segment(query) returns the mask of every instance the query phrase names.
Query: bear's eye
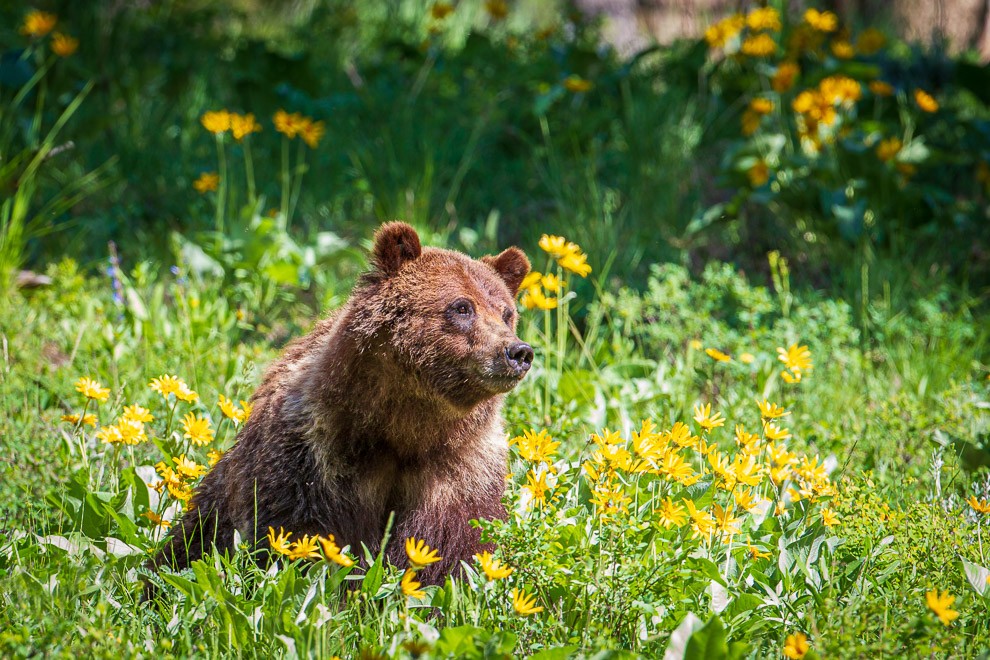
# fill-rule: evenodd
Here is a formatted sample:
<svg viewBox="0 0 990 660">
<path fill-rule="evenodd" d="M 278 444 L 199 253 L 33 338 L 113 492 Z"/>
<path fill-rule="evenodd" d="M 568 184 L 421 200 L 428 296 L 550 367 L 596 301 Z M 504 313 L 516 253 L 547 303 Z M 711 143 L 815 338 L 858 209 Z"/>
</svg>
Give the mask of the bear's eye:
<svg viewBox="0 0 990 660">
<path fill-rule="evenodd" d="M 451 311 L 462 317 L 471 317 L 474 313 L 473 306 L 469 300 L 457 300 L 450 307 Z"/>
<path fill-rule="evenodd" d="M 507 308 L 503 311 L 502 317 L 503 321 L 506 325 L 510 325 L 513 317 L 513 313 L 511 309 Z"/>
</svg>

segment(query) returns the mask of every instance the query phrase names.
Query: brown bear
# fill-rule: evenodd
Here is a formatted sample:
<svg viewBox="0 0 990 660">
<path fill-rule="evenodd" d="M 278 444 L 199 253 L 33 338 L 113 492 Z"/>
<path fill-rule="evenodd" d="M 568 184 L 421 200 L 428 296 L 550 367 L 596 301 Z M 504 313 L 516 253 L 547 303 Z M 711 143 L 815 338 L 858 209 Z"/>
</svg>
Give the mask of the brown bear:
<svg viewBox="0 0 990 660">
<path fill-rule="evenodd" d="M 175 527 L 152 564 L 182 569 L 211 549 L 232 550 L 235 529 L 249 544 L 264 543 L 269 527 L 293 532 L 293 536 L 334 534 L 338 544 L 378 551 L 391 513 L 395 523 L 385 553 L 394 564 L 403 564 L 405 538 L 423 539 L 444 558 L 419 573 L 424 582 L 436 583 L 484 547 L 471 519 L 504 518 L 503 497 L 508 452 L 500 413 L 503 397 L 528 373 L 534 350 L 516 336 L 515 295 L 530 266 L 525 254 L 515 247 L 477 261 L 456 251 L 421 247 L 418 235 L 410 225 L 395 222 L 382 225 L 375 237 L 370 270 L 362 276 L 345 305 L 288 346 L 280 359 L 271 365 L 253 398 L 253 410 L 236 443 L 199 484 L 181 523 Z"/>
</svg>

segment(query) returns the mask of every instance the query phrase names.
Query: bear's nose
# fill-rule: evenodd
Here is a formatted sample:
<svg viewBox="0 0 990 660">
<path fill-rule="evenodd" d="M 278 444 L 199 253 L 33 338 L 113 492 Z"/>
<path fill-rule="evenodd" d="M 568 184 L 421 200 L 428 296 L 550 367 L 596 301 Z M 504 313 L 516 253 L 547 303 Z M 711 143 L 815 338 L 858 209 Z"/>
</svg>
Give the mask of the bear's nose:
<svg viewBox="0 0 990 660">
<path fill-rule="evenodd" d="M 529 344 L 522 342 L 517 342 L 508 346 L 505 350 L 507 359 L 510 366 L 522 372 L 526 372 L 530 367 L 534 358 L 534 350 Z"/>
</svg>

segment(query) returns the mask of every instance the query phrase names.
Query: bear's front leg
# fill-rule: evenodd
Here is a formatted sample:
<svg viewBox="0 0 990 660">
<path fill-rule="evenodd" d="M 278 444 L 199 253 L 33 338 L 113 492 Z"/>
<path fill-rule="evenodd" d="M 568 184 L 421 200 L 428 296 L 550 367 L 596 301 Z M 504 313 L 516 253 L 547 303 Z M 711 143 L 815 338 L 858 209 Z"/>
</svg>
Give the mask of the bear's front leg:
<svg viewBox="0 0 990 660">
<path fill-rule="evenodd" d="M 460 561 L 471 562 L 474 554 L 495 549 L 491 543 L 481 543 L 481 530 L 469 523 L 475 519 L 504 519 L 505 511 L 501 501 L 501 493 L 491 488 L 485 497 L 470 499 L 466 497 L 461 499 L 445 498 L 441 501 L 432 501 L 430 505 L 397 515 L 396 525 L 386 551 L 388 559 L 397 566 L 408 566 L 409 562 L 405 547 L 406 539 L 413 538 L 424 541 L 443 558 L 419 571 L 417 579 L 425 584 L 441 584 L 447 574 L 460 574 Z"/>
</svg>

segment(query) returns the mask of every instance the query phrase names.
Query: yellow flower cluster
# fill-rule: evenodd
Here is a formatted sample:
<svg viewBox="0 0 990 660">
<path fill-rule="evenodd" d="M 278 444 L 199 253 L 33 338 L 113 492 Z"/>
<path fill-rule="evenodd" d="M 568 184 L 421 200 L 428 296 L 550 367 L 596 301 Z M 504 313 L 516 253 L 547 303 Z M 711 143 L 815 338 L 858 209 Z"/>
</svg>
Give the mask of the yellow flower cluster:
<svg viewBox="0 0 990 660">
<path fill-rule="evenodd" d="M 262 128 L 255 119 L 254 115 L 249 113 L 243 115 L 224 110 L 205 112 L 201 117 L 200 122 L 206 130 L 216 135 L 221 135 L 229 130 L 235 139 L 239 141 L 254 132 L 260 132 Z"/>
<path fill-rule="evenodd" d="M 346 568 L 356 564 L 353 559 L 343 552 L 336 542 L 333 535 L 324 536 L 320 535 L 305 535 L 298 539 L 290 542 L 291 532 L 286 532 L 281 526 L 277 534 L 273 527 L 269 527 L 267 539 L 272 550 L 292 560 L 305 559 L 325 559 Z"/>
<path fill-rule="evenodd" d="M 204 193 L 218 190 L 219 180 L 219 175 L 214 172 L 203 172 L 192 184 L 195 190 L 200 193 Z"/>
<path fill-rule="evenodd" d="M 836 490 L 819 458 L 802 457 L 789 451 L 783 441 L 792 436 L 790 431 L 773 422 L 790 414 L 782 407 L 765 399 L 757 402 L 762 422 L 762 433 L 754 434 L 737 425 L 735 429 L 736 453 L 723 453 L 710 435 L 727 422 L 721 412 L 713 411 L 710 403 L 696 406 L 694 420 L 700 428 L 700 434 L 695 435 L 685 423 L 677 422 L 667 429 L 658 429 L 651 420 L 644 420 L 627 441 L 619 432 L 606 429 L 591 436 L 594 449 L 590 457 L 583 462 L 582 471 L 591 491 L 591 501 L 601 522 L 616 521 L 628 515 L 633 496 L 629 489 L 639 475 L 655 475 L 666 481 L 687 487 L 704 478 L 712 480 L 717 490 L 727 493 L 726 498 L 704 509 L 689 499 L 676 501 L 668 497 L 655 503 L 653 523 L 666 530 L 690 524 L 693 535 L 710 543 L 717 539 L 728 539 L 741 532 L 746 515 L 773 508 L 778 515 L 785 515 L 788 506 L 804 500 L 816 505 L 822 498 L 835 496 Z M 519 457 L 536 464 L 527 475 L 530 504 L 534 501 L 534 481 L 545 483 L 556 446 L 545 433 L 530 431 L 510 442 L 519 450 Z M 824 508 L 820 513 L 823 525 L 838 525 L 838 515 Z M 547 503 L 544 495 L 539 503 Z"/>
<path fill-rule="evenodd" d="M 55 26 L 57 22 L 57 15 L 42 11 L 31 11 L 25 16 L 24 21 L 20 29 L 21 34 L 33 38 L 41 38 L 48 34 Z"/>
<path fill-rule="evenodd" d="M 81 377 L 75 384 L 76 391 L 84 395 L 89 400 L 93 400 L 99 402 L 104 402 L 108 400 L 110 392 L 110 388 L 104 388 L 99 382 L 87 377 Z"/>
<path fill-rule="evenodd" d="M 160 394 L 167 403 L 169 395 L 173 395 L 175 399 L 188 403 L 194 403 L 199 400 L 199 395 L 194 391 L 189 388 L 185 381 L 175 376 L 165 374 L 156 378 L 149 383 L 149 387 Z"/>
<path fill-rule="evenodd" d="M 564 237 L 544 234 L 539 241 L 539 247 L 555 259 L 558 265 L 565 270 L 583 278 L 592 272 L 591 266 L 587 264 L 587 257 L 576 243 L 567 241 Z"/>
<path fill-rule="evenodd" d="M 544 274 L 532 270 L 524 279 L 520 286 L 521 304 L 527 309 L 537 309 L 548 310 L 555 309 L 558 304 L 558 297 L 547 297 L 546 293 L 560 294 L 566 285 L 565 281 L 552 274 Z"/>
<path fill-rule="evenodd" d="M 148 440 L 147 432 L 144 424 L 154 419 L 149 410 L 136 404 L 125 407 L 123 413 L 119 416 L 114 424 L 103 427 L 96 432 L 95 437 L 111 445 L 121 444 L 126 445 L 135 445 L 143 443 Z"/>
<path fill-rule="evenodd" d="M 275 114 L 273 118 L 275 129 L 289 139 L 301 138 L 310 148 L 316 148 L 326 133 L 325 122 L 313 120 L 298 113 L 290 113 L 280 109 Z"/>
</svg>

